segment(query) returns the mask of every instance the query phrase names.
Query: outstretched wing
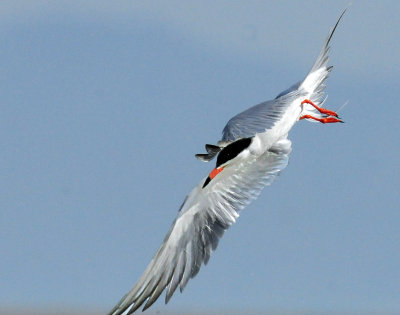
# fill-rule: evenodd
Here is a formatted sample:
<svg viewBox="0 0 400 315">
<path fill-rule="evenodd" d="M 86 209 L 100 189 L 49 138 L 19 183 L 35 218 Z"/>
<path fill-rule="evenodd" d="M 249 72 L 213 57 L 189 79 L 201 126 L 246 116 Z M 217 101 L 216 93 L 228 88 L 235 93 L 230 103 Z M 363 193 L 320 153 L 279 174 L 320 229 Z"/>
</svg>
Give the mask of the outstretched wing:
<svg viewBox="0 0 400 315">
<path fill-rule="evenodd" d="M 298 87 L 301 89 L 311 93 L 309 98 L 318 105 L 323 98 L 324 94 L 325 87 L 325 81 L 328 77 L 332 69 L 332 66 L 328 66 L 330 46 L 330 42 L 335 31 L 341 19 L 345 13 L 347 9 L 347 7 L 341 14 L 333 28 L 330 31 L 316 60 L 314 64 L 308 74 Z"/>
<path fill-rule="evenodd" d="M 342 17 L 346 11 L 346 8 L 340 16 L 335 25 L 330 31 L 316 60 L 309 73 L 303 80 L 296 83 L 286 90 L 280 93 L 275 99 L 258 104 L 238 114 L 229 120 L 223 131 L 222 141 L 235 141 L 235 139 L 252 137 L 257 133 L 261 133 L 273 127 L 282 117 L 292 102 L 307 95 L 317 104 L 319 104 L 324 94 L 325 85 L 324 83 L 333 67 L 326 66 L 329 60 L 329 43 Z"/>
<path fill-rule="evenodd" d="M 120 315 L 130 308 L 127 314 L 131 314 L 145 302 L 144 310 L 151 306 L 166 288 L 166 302 L 167 303 L 179 285 L 181 293 L 189 279 L 194 277 L 198 272 L 202 264 L 207 264 L 212 251 L 216 249 L 219 240 L 227 229 L 236 221 L 240 211 L 253 199 L 257 197 L 265 186 L 270 184 L 287 165 L 292 142 L 286 139 L 280 141 L 262 156 L 239 163 L 228 165 L 206 187 L 202 188 L 205 178 L 198 184 L 186 198 L 176 218 L 162 244 L 141 277 L 135 285 L 108 314 Z"/>
</svg>

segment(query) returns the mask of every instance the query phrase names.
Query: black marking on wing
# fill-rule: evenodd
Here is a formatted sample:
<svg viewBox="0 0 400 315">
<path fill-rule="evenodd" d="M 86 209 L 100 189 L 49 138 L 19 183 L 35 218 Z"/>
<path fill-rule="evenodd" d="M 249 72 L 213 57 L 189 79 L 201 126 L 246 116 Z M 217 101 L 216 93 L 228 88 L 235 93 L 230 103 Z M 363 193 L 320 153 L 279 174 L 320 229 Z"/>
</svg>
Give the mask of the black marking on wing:
<svg viewBox="0 0 400 315">
<path fill-rule="evenodd" d="M 234 158 L 240 153 L 247 148 L 248 148 L 251 143 L 252 139 L 253 138 L 244 138 L 236 141 L 228 145 L 224 148 L 222 149 L 217 158 L 216 167 L 218 167 L 223 164 Z"/>
</svg>

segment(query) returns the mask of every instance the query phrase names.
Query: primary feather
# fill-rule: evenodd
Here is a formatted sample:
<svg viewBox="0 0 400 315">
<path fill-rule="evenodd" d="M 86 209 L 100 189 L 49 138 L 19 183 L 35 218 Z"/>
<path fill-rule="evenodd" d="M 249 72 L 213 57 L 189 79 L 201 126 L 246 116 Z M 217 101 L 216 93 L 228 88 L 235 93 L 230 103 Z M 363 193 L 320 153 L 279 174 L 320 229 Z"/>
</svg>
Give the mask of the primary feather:
<svg viewBox="0 0 400 315">
<path fill-rule="evenodd" d="M 121 314 L 132 305 L 127 314 L 131 314 L 147 300 L 144 309 L 152 305 L 166 287 L 167 288 L 166 299 L 167 303 L 179 284 L 181 292 L 190 278 L 194 277 L 198 272 L 202 263 L 206 264 L 210 257 L 211 251 L 216 249 L 219 240 L 227 229 L 236 221 L 240 211 L 253 199 L 257 197 L 263 188 L 272 182 L 282 169 L 286 167 L 291 147 L 289 139 L 276 144 L 275 149 L 257 158 L 253 158 L 242 162 L 227 169 L 217 181 L 213 181 L 206 188 L 202 189 L 203 180 L 192 191 L 187 197 L 176 218 L 162 244 L 142 276 L 129 293 L 123 297 L 117 305 L 109 314 Z"/>
</svg>

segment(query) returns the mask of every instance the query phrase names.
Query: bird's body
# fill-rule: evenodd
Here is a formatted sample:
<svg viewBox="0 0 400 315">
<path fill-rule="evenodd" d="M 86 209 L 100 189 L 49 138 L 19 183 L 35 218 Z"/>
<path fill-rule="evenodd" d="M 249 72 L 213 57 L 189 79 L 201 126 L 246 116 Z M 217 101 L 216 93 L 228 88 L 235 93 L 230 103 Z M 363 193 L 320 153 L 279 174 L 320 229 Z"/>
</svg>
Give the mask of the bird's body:
<svg viewBox="0 0 400 315">
<path fill-rule="evenodd" d="M 164 290 L 166 290 L 166 301 L 167 303 L 179 285 L 181 292 L 189 280 L 195 276 L 203 263 L 207 264 L 211 253 L 216 247 L 225 230 L 236 221 L 240 211 L 252 200 L 257 197 L 263 188 L 271 183 L 287 165 L 292 143 L 286 137 L 296 122 L 302 119 L 315 120 L 324 123 L 341 122 L 336 113 L 319 107 L 324 93 L 324 82 L 332 69 L 327 65 L 330 40 L 344 12 L 343 12 L 324 44 L 318 58 L 305 79 L 295 84 L 272 100 L 254 106 L 231 118 L 223 130 L 222 139 L 215 145 L 206 145 L 207 153 L 195 155 L 201 160 L 209 161 L 217 156 L 216 166 L 210 174 L 202 180 L 188 195 L 180 208 L 177 216 L 161 246 L 136 284 L 108 314 L 119 315 L 124 313 L 131 314 L 145 302 L 144 310 L 152 305 Z"/>
</svg>

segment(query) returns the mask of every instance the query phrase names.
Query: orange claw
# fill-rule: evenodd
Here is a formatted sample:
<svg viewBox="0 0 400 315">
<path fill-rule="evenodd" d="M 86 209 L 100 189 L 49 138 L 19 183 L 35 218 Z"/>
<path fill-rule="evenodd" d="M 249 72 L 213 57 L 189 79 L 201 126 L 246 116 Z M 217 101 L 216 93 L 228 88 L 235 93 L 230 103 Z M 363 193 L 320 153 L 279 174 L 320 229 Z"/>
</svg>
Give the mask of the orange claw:
<svg viewBox="0 0 400 315">
<path fill-rule="evenodd" d="M 325 124 L 326 123 L 335 123 L 339 122 L 343 123 L 343 121 L 337 118 L 333 117 L 319 118 L 309 115 L 302 115 L 299 120 L 306 119 L 312 119 L 320 122 Z"/>
<path fill-rule="evenodd" d="M 316 109 L 321 113 L 330 116 L 338 117 L 338 114 L 336 112 L 326 109 L 320 107 L 315 104 L 310 100 L 308 99 L 306 99 L 301 102 L 302 105 L 306 103 L 312 106 Z"/>
</svg>

